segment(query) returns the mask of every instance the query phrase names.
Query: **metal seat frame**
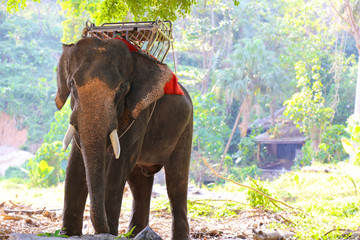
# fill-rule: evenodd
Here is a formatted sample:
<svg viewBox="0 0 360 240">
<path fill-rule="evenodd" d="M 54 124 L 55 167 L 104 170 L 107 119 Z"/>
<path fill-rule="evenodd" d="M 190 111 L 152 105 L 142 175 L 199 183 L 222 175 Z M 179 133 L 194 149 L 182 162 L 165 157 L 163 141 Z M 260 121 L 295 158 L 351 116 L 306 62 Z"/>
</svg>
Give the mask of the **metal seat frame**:
<svg viewBox="0 0 360 240">
<path fill-rule="evenodd" d="M 87 20 L 83 33 L 82 37 L 96 37 L 100 39 L 109 39 L 114 38 L 118 36 L 125 39 L 141 50 L 145 53 L 155 58 L 161 62 L 164 61 L 168 53 L 173 42 L 172 27 L 172 23 L 169 21 L 163 21 L 158 18 L 156 21 L 136 22 L 127 22 L 105 23 L 100 26 L 95 26 L 95 24 Z"/>
</svg>

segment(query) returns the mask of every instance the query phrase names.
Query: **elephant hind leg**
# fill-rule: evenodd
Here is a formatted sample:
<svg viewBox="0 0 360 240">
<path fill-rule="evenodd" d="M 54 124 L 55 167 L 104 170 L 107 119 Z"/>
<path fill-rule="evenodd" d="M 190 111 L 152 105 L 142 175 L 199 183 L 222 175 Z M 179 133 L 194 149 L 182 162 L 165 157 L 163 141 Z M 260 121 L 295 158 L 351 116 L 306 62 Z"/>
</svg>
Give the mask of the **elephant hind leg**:
<svg viewBox="0 0 360 240">
<path fill-rule="evenodd" d="M 154 177 L 153 175 L 148 174 L 144 175 L 144 170 L 140 166 L 135 166 L 128 180 L 129 185 L 133 196 L 132 213 L 131 219 L 128 231 L 130 231 L 134 226 L 133 235 L 135 236 L 146 227 L 149 223 L 150 202 Z"/>
<path fill-rule="evenodd" d="M 191 150 L 192 138 L 192 125 L 189 125 L 187 129 L 183 134 L 176 146 L 169 160 L 166 162 L 165 167 L 166 182 L 167 190 L 170 202 L 173 220 L 172 223 L 172 240 L 185 240 L 190 239 L 189 232 L 189 226 L 187 218 L 187 201 L 188 183 L 189 167 Z"/>
</svg>

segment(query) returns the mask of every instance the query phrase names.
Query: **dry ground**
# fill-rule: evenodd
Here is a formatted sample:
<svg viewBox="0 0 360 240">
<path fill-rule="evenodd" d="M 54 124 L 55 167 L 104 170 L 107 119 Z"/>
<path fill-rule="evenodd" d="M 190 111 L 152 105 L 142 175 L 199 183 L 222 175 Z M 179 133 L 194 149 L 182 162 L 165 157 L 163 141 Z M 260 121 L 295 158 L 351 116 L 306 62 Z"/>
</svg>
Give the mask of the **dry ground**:
<svg viewBox="0 0 360 240">
<path fill-rule="evenodd" d="M 61 228 L 61 213 L 63 192 L 62 191 L 62 186 L 56 188 L 31 190 L 22 188 L 11 188 L 7 186 L 0 189 L 0 239 L 7 239 L 10 233 L 30 233 L 37 234 L 43 232 L 53 233 L 57 230 Z M 208 218 L 204 217 L 194 218 L 189 218 L 191 237 L 195 239 L 254 239 L 253 229 L 264 229 L 272 222 L 282 222 L 286 221 L 286 214 L 272 213 L 257 209 L 246 208 L 245 210 L 240 210 L 236 216 L 215 218 Z M 163 209 L 152 209 L 150 220 L 150 227 L 164 239 L 170 239 L 171 225 L 171 216 L 165 205 Z M 127 227 L 129 219 L 131 206 L 131 194 L 125 192 L 124 204 L 119 222 L 119 233 L 124 233 Z M 88 204 L 85 211 L 83 234 L 94 234 L 93 230 L 89 217 Z"/>
</svg>

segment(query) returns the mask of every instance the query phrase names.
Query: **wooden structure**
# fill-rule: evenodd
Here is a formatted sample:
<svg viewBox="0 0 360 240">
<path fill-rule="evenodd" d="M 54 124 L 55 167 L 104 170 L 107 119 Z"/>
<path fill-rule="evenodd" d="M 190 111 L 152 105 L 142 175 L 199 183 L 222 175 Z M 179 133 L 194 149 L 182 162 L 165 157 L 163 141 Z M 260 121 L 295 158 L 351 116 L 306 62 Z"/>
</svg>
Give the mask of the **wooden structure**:
<svg viewBox="0 0 360 240">
<path fill-rule="evenodd" d="M 106 23 L 100 26 L 97 26 L 89 21 L 87 21 L 83 33 L 82 37 L 96 37 L 100 39 L 108 39 L 118 37 L 125 39 L 138 48 L 138 49 L 162 62 L 164 61 L 169 51 L 173 41 L 172 28 L 172 23 L 169 21 L 163 21 L 158 18 L 156 21 L 138 22 L 128 22 Z"/>
<path fill-rule="evenodd" d="M 287 120 L 282 120 L 278 123 L 276 132 L 271 131 L 270 129 L 264 133 L 259 135 L 254 138 L 257 144 L 257 160 L 259 165 L 264 168 L 276 168 L 280 165 L 287 169 L 290 169 L 297 154 L 301 153 L 301 149 L 306 140 L 306 138 L 296 127 L 291 121 Z M 266 166 L 264 163 L 266 159 L 262 159 L 261 154 L 261 146 L 266 147 L 268 157 L 274 160 L 274 162 L 270 163 Z"/>
</svg>

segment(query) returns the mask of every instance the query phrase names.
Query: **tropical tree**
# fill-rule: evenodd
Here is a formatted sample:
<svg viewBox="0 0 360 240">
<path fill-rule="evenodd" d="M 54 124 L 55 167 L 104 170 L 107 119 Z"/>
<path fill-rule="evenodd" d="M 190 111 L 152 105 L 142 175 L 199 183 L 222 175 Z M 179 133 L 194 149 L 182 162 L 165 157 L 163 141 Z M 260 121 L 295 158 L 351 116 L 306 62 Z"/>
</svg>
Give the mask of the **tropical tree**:
<svg viewBox="0 0 360 240">
<path fill-rule="evenodd" d="M 129 20 L 136 21 L 144 21 L 155 20 L 158 16 L 159 18 L 174 21 L 179 17 L 183 17 L 190 12 L 192 5 L 196 4 L 196 0 L 161 0 L 159 1 L 143 0 L 62 0 L 59 3 L 65 15 L 66 19 L 63 23 L 64 27 L 64 35 L 63 42 L 74 42 L 80 38 L 86 20 L 90 20 L 98 25 L 99 25 L 105 22 L 116 22 Z M 27 0 L 7 0 L 7 8 L 8 12 L 15 12 L 26 7 Z M 235 5 L 239 4 L 238 0 L 232 0 Z"/>
<path fill-rule="evenodd" d="M 59 9 L 56 6 L 56 0 L 40 3 L 30 3 L 28 8 L 21 13 L 10 14 L 6 13 L 4 4 L 0 4 L 0 44 L 0 111 L 4 111 L 17 119 L 19 128 L 28 127 L 28 143 L 39 143 L 50 126 L 56 108 L 54 104 L 54 98 L 56 81 L 53 80 L 55 76 L 54 69 L 61 52 L 61 44 L 59 44 L 61 37 L 61 18 L 58 13 Z"/>
<path fill-rule="evenodd" d="M 299 92 L 293 94 L 292 98 L 284 102 L 286 106 L 286 110 L 284 111 L 284 115 L 288 116 L 304 134 L 308 137 L 311 142 L 312 149 L 314 150 L 315 157 L 319 150 L 319 146 L 324 132 L 330 124 L 334 114 L 334 110 L 326 106 L 322 91 L 323 91 L 320 72 L 320 64 L 318 59 L 314 59 L 312 66 L 306 66 L 305 62 L 299 61 L 296 66 Z"/>
<path fill-rule="evenodd" d="M 239 123 L 241 114 L 242 116 L 242 122 L 239 127 L 240 127 L 242 137 L 246 136 L 249 123 L 250 123 L 251 111 L 254 100 L 260 92 L 266 93 L 269 98 L 269 103 L 274 104 L 277 97 L 281 94 L 282 84 L 284 80 L 284 75 L 278 65 L 279 62 L 275 53 L 271 50 L 267 50 L 262 40 L 260 39 L 242 39 L 240 42 L 234 45 L 234 50 L 225 63 L 228 67 L 217 71 L 217 76 L 218 80 L 214 87 L 214 91 L 222 92 L 229 103 L 235 100 L 242 100 L 233 129 L 228 141 L 221 160 L 220 165 L 221 166 L 231 142 L 232 138 Z M 272 111 L 275 107 L 271 107 Z"/>
<path fill-rule="evenodd" d="M 360 114 L 360 15 L 359 11 L 360 7 L 360 1 L 356 0 L 352 1 L 352 5 L 349 0 L 344 0 L 339 3 L 335 4 L 333 0 L 329 0 L 333 9 L 340 20 L 342 25 L 346 30 L 350 32 L 353 37 L 355 41 L 355 45 L 358 52 L 359 60 L 358 58 L 358 63 L 357 78 L 354 109 L 354 114 Z"/>
</svg>

